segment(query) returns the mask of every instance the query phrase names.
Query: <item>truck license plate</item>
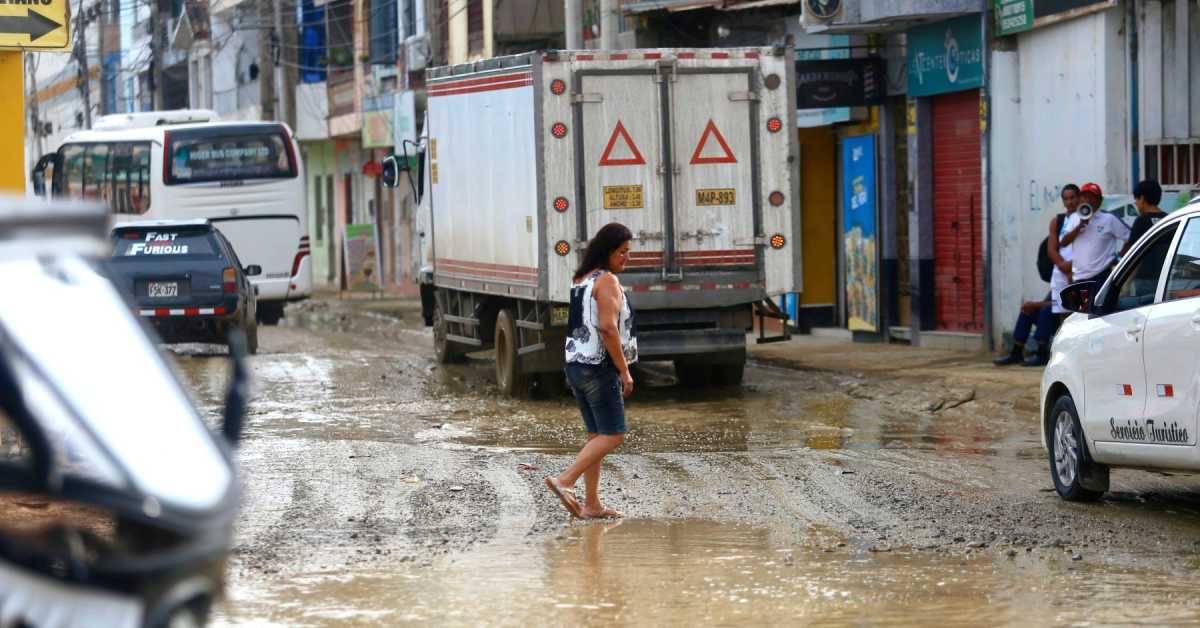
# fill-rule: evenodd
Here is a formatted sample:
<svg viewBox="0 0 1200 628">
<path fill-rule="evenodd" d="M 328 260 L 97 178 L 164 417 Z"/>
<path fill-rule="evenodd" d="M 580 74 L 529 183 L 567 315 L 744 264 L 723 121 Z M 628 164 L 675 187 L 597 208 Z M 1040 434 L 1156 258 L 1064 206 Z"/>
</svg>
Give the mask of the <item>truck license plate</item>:
<svg viewBox="0 0 1200 628">
<path fill-rule="evenodd" d="M 617 186 L 604 186 L 603 191 L 604 209 L 608 210 L 615 209 L 639 209 L 644 207 L 643 190 L 643 185 L 621 185 Z"/>
<path fill-rule="evenodd" d="M 179 293 L 179 289 L 178 282 L 148 282 L 148 296 L 151 298 L 168 298 L 177 297 Z"/>
<path fill-rule="evenodd" d="M 699 206 L 711 206 L 736 205 L 736 190 L 732 188 L 727 188 L 723 189 L 696 189 L 696 204 Z"/>
</svg>

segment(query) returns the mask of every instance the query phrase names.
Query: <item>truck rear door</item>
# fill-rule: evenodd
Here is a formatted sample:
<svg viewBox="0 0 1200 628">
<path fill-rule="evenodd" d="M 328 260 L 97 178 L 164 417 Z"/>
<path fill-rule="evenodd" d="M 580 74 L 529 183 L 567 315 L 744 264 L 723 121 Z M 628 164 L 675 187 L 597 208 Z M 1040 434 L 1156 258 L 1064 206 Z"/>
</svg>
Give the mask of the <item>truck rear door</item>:
<svg viewBox="0 0 1200 628">
<path fill-rule="evenodd" d="M 615 220 L 629 227 L 636 237 L 628 271 L 654 271 L 663 279 L 681 281 L 689 271 L 716 270 L 757 270 L 759 255 L 754 236 L 759 232 L 758 149 L 755 132 L 757 111 L 751 98 L 754 68 L 678 68 L 663 66 L 653 69 L 625 69 L 581 70 L 576 73 L 582 129 L 577 140 L 577 163 L 582 172 L 579 194 L 586 202 L 586 225 L 581 224 L 580 240 L 588 238 L 602 226 Z"/>
<path fill-rule="evenodd" d="M 758 150 L 755 118 L 757 112 L 750 99 L 753 78 L 751 69 L 708 69 L 681 69 L 671 82 L 671 128 L 675 171 L 674 224 L 675 270 L 730 270 L 755 267 L 758 263 L 754 235 L 759 232 Z"/>
<path fill-rule="evenodd" d="M 660 272 L 663 266 L 666 216 L 670 203 L 670 181 L 660 176 L 660 169 L 664 167 L 662 97 L 656 70 L 580 70 L 576 75 L 581 96 L 582 130 L 577 141 L 577 166 L 583 171 L 581 197 L 586 200 L 586 231 L 579 239 L 589 239 L 603 224 L 620 222 L 629 228 L 636 237 L 628 270 Z"/>
</svg>

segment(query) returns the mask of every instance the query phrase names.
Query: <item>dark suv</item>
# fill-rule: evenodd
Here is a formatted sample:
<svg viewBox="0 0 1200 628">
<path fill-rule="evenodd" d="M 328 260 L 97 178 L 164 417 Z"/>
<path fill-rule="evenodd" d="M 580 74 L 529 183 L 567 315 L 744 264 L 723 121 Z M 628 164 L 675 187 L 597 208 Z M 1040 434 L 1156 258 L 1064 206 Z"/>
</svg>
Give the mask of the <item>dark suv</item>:
<svg viewBox="0 0 1200 628">
<path fill-rule="evenodd" d="M 150 321 L 165 343 L 198 342 L 225 344 L 230 328 L 242 328 L 247 340 L 247 349 L 251 354 L 257 351 L 256 297 L 254 288 L 247 278 L 262 273 L 257 264 L 243 268 L 232 246 L 222 234 L 205 219 L 184 221 L 148 221 L 117 224 L 112 233 L 114 248 L 111 263 L 111 273 L 115 282 L 133 298 L 138 315 Z"/>
</svg>

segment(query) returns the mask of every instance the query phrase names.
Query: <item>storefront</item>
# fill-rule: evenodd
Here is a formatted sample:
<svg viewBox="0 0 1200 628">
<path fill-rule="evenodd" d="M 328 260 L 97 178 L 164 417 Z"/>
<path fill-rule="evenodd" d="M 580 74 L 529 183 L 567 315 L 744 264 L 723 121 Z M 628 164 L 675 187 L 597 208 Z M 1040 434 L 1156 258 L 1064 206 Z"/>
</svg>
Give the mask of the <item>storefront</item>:
<svg viewBox="0 0 1200 628">
<path fill-rule="evenodd" d="M 913 306 L 928 314 L 918 318 L 924 330 L 978 334 L 984 331 L 984 288 L 985 220 L 982 165 L 984 56 L 981 18 L 976 14 L 912 28 L 907 31 L 908 94 L 920 115 L 914 116 L 918 128 L 911 130 L 925 146 L 916 151 L 922 162 L 932 167 L 916 170 L 918 196 L 917 221 L 927 245 L 922 252 L 930 264 L 922 266 L 914 290 L 924 302 Z"/>
</svg>

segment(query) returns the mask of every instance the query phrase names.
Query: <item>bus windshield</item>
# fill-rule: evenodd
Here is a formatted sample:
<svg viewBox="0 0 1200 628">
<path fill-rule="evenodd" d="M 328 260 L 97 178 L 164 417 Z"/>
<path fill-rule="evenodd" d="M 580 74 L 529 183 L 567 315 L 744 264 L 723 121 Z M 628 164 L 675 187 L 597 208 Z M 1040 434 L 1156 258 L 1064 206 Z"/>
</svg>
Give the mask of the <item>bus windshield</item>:
<svg viewBox="0 0 1200 628">
<path fill-rule="evenodd" d="M 273 129 L 257 126 L 243 128 L 229 127 L 177 130 L 171 131 L 167 137 L 170 160 L 163 166 L 167 169 L 166 184 L 174 184 L 272 178 L 293 178 L 297 176 L 297 169 L 289 143 L 282 129 Z"/>
</svg>

